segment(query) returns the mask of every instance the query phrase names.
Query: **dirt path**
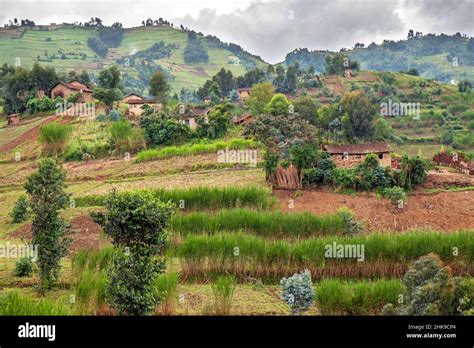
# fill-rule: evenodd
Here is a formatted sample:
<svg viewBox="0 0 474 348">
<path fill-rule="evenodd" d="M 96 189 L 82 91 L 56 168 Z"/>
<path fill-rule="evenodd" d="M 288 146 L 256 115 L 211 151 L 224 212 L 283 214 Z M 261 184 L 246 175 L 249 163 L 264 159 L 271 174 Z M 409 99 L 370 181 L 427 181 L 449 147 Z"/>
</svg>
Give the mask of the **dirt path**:
<svg viewBox="0 0 474 348">
<path fill-rule="evenodd" d="M 446 231 L 454 231 L 462 229 L 474 229 L 474 191 L 454 192 L 445 192 L 433 194 L 425 194 L 419 193 L 409 196 L 405 208 L 401 211 L 394 208 L 387 199 L 379 199 L 373 194 L 359 193 L 355 195 L 349 195 L 323 191 L 303 191 L 300 197 L 295 198 L 292 191 L 277 190 L 273 194 L 278 198 L 280 208 L 286 212 L 298 212 L 307 211 L 321 215 L 335 212 L 339 208 L 345 206 L 354 211 L 356 218 L 365 221 L 365 226 L 371 231 L 402 231 L 419 228 L 428 228 Z M 294 208 L 289 207 L 289 200 L 294 200 Z"/>
</svg>

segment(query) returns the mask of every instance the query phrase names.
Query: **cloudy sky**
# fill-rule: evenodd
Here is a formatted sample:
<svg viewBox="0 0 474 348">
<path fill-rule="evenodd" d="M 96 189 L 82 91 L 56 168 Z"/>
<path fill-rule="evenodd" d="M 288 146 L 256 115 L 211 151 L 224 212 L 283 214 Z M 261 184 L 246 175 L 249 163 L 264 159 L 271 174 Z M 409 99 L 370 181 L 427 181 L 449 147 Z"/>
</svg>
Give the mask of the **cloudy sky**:
<svg viewBox="0 0 474 348">
<path fill-rule="evenodd" d="M 54 0 L 0 0 L 0 26 L 14 18 L 28 18 L 39 24 L 88 21 L 92 16 L 102 18 L 107 25 L 119 20 L 126 27 L 139 26 L 142 20 L 150 17 L 154 19 L 162 17 L 176 24 L 182 24 L 205 34 L 214 34 L 224 41 L 236 43 L 272 63 L 281 61 L 288 52 L 296 48 L 339 50 L 342 46 L 348 48 L 361 41 L 367 45 L 374 41 L 378 43 L 385 39 L 397 40 L 405 37 L 409 28 L 426 33 L 442 33 L 449 34 L 460 32 L 474 37 L 474 0 L 193 0 Z"/>
</svg>

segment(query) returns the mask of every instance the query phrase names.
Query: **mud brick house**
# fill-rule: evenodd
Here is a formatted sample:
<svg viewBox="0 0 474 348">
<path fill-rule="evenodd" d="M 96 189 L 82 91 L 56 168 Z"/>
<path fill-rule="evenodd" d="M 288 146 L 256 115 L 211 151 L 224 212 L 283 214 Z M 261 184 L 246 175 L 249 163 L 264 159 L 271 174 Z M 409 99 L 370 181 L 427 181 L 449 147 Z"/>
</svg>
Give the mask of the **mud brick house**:
<svg viewBox="0 0 474 348">
<path fill-rule="evenodd" d="M 208 123 L 207 115 L 208 115 L 210 111 L 209 109 L 193 108 L 188 108 L 184 113 L 180 115 L 180 121 L 185 124 L 189 126 L 194 131 L 197 127 L 197 120 L 200 118 L 204 117 L 206 123 L 207 121 Z"/>
<path fill-rule="evenodd" d="M 250 97 L 251 92 L 251 88 L 239 88 L 237 91 L 237 92 L 239 96 L 240 100 L 245 101 L 247 101 Z"/>
<path fill-rule="evenodd" d="M 68 83 L 60 81 L 53 86 L 50 92 L 52 100 L 59 96 L 65 99 L 74 94 L 80 93 L 80 97 L 78 98 L 77 102 L 92 102 L 94 99 L 92 95 L 92 91 L 85 85 L 78 81 L 73 81 Z"/>
<path fill-rule="evenodd" d="M 371 153 L 376 154 L 379 159 L 380 165 L 386 167 L 391 165 L 391 154 L 392 150 L 389 144 L 383 143 L 369 143 L 365 144 L 334 145 L 325 145 L 324 150 L 328 152 L 335 163 L 337 167 L 350 168 L 364 161 L 367 155 Z"/>
<path fill-rule="evenodd" d="M 237 118 L 231 122 L 235 125 L 244 125 L 253 121 L 254 120 L 254 116 L 253 115 L 247 114 L 248 115 L 244 115 L 239 118 Z"/>
<path fill-rule="evenodd" d="M 8 116 L 7 117 L 8 122 L 7 125 L 9 127 L 18 125 L 20 122 L 20 114 L 18 113 L 14 114 L 12 114 Z"/>
<path fill-rule="evenodd" d="M 127 115 L 132 118 L 140 117 L 143 112 L 143 105 L 147 105 L 153 108 L 158 111 L 162 108 L 162 104 L 158 103 L 154 100 L 148 100 L 138 95 L 134 94 L 128 94 L 122 101 L 129 105 L 128 106 Z"/>
</svg>

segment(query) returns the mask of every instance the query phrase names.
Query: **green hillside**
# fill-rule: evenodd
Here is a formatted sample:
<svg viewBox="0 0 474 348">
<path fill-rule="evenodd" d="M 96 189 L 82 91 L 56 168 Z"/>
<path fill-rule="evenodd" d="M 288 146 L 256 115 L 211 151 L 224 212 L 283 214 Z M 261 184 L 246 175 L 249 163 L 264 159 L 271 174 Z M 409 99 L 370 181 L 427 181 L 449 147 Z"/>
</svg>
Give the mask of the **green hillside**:
<svg viewBox="0 0 474 348">
<path fill-rule="evenodd" d="M 126 90 L 132 92 L 146 93 L 146 87 L 151 74 L 158 69 L 162 70 L 168 78 L 173 92 L 179 92 L 183 87 L 196 89 L 223 67 L 231 71 L 236 76 L 243 75 L 246 71 L 256 67 L 264 68 L 267 64 L 260 59 L 240 49 L 229 50 L 225 44 L 210 37 L 198 36 L 207 51 L 209 59 L 206 63 L 192 64 L 184 63 L 184 50 L 188 43 L 188 35 L 186 31 L 163 26 L 153 26 L 125 29 L 122 41 L 117 48 L 110 48 L 106 56 L 102 58 L 95 53 L 88 45 L 87 40 L 92 37 L 98 37 L 97 32 L 94 28 L 41 26 L 33 28 L 18 28 L 0 29 L 0 65 L 7 63 L 11 65 L 19 65 L 30 68 L 35 61 L 46 66 L 52 66 L 61 72 L 88 70 L 93 76 L 96 71 L 110 64 L 118 64 L 123 72 L 123 78 Z M 144 59 L 147 65 L 135 64 L 128 64 L 124 57 L 142 53 L 161 41 L 167 45 L 172 46 L 170 55 L 159 59 Z M 234 61 L 238 57 L 238 64 Z"/>
<path fill-rule="evenodd" d="M 474 82 L 474 39 L 459 34 L 455 35 L 439 35 L 429 34 L 424 36 L 414 37 L 407 40 L 394 41 L 386 40 L 378 45 L 373 43 L 366 47 L 358 47 L 344 52 L 350 59 L 358 61 L 362 69 L 366 70 L 399 72 L 415 68 L 422 77 L 433 78 L 444 82 L 457 81 L 466 79 Z M 312 51 L 305 48 L 295 50 L 287 54 L 284 62 L 287 66 L 298 62 L 304 69 L 312 65 L 317 72 L 324 72 L 325 60 L 326 55 L 333 53 L 328 51 Z"/>
</svg>

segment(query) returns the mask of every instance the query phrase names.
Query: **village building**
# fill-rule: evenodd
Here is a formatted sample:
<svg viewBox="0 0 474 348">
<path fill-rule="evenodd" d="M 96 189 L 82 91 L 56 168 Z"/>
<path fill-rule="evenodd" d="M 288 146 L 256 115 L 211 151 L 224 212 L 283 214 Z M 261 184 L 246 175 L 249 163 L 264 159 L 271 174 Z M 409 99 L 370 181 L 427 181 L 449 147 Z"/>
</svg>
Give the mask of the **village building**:
<svg viewBox="0 0 474 348">
<path fill-rule="evenodd" d="M 204 118 L 204 119 L 207 124 L 208 120 L 207 114 L 208 115 L 211 109 L 194 108 L 187 108 L 185 112 L 184 113 L 180 115 L 180 121 L 185 124 L 189 126 L 193 131 L 197 128 L 198 124 L 197 122 L 199 118 Z"/>
<path fill-rule="evenodd" d="M 92 95 L 92 91 L 84 84 L 78 81 L 73 81 L 68 83 L 60 81 L 51 88 L 50 94 L 52 99 L 59 97 L 66 99 L 70 96 L 80 92 L 80 95 L 77 102 L 92 102 L 94 99 Z"/>
<path fill-rule="evenodd" d="M 147 105 L 155 109 L 155 111 L 160 111 L 162 107 L 162 104 L 157 102 L 152 99 L 148 100 L 138 95 L 134 94 L 128 94 L 122 101 L 128 104 L 127 116 L 131 118 L 136 118 L 140 117 L 143 112 L 143 105 Z"/>
<path fill-rule="evenodd" d="M 386 167 L 391 166 L 391 154 L 392 150 L 389 144 L 385 143 L 367 143 L 365 144 L 332 145 L 325 145 L 324 150 L 328 152 L 337 167 L 347 168 L 351 168 L 364 161 L 368 154 L 374 153 L 378 157 L 380 165 Z"/>
<path fill-rule="evenodd" d="M 239 88 L 237 91 L 237 92 L 239 96 L 240 100 L 245 101 L 246 101 L 250 98 L 251 92 L 251 88 Z"/>
<path fill-rule="evenodd" d="M 251 122 L 255 119 L 253 115 L 249 114 L 247 114 L 233 120 L 232 121 L 233 124 L 237 126 L 238 125 L 244 125 Z"/>
<path fill-rule="evenodd" d="M 20 122 L 20 115 L 19 113 L 15 113 L 8 116 L 7 117 L 8 122 L 7 125 L 9 127 L 18 125 Z"/>
</svg>

